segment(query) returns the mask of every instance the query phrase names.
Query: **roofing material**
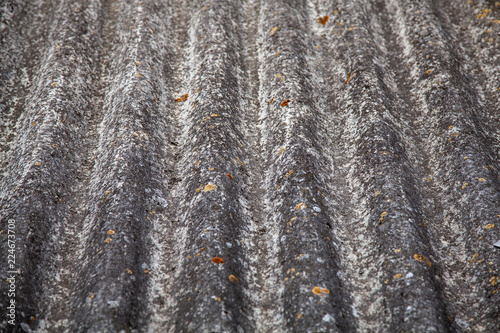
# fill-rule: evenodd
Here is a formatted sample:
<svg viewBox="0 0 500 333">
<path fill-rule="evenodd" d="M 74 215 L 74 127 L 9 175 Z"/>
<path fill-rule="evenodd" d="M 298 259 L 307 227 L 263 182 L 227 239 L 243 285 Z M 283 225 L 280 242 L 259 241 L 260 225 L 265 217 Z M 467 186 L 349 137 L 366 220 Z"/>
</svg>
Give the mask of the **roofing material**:
<svg viewBox="0 0 500 333">
<path fill-rule="evenodd" d="M 0 56 L 1 158 L 1 277 L 5 282 L 15 270 L 16 325 L 2 321 L 2 331 L 69 331 L 206 332 L 497 331 L 500 326 L 499 253 L 492 245 L 500 238 L 499 119 L 500 74 L 499 37 L 500 4 L 490 1 L 315 1 L 226 1 L 108 1 L 90 0 L 31 1 L 3 1 Z M 11 279 L 1 286 L 1 308 L 8 307 Z M 15 262 L 13 268 L 8 265 L 9 246 L 14 243 Z"/>
</svg>

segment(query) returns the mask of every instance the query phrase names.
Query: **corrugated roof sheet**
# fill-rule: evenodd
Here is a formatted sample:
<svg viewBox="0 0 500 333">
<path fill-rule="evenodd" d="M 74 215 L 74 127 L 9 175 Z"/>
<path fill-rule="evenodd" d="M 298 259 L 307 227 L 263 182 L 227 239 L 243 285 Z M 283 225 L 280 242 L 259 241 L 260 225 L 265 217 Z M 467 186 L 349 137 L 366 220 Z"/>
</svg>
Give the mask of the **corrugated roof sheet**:
<svg viewBox="0 0 500 333">
<path fill-rule="evenodd" d="M 303 0 L 107 1 L 103 0 L 49 1 L 6 0 L 1 2 L 0 45 L 1 175 L 1 331 L 15 332 L 496 332 L 500 330 L 499 251 L 493 245 L 500 237 L 500 125 L 500 3 L 495 1 L 421 0 Z"/>
</svg>

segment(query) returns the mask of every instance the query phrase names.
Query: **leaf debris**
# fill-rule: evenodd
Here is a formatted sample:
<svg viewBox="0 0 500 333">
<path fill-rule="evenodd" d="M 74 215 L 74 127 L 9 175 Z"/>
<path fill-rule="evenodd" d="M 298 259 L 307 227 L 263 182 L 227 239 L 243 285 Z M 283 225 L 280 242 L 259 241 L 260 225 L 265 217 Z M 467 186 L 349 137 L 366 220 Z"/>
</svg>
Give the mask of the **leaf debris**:
<svg viewBox="0 0 500 333">
<path fill-rule="evenodd" d="M 423 262 L 425 260 L 429 266 L 430 268 L 432 265 L 429 259 L 428 260 L 425 256 L 418 254 L 414 254 L 414 259 L 420 262 Z"/>
<path fill-rule="evenodd" d="M 329 18 L 329 16 L 327 15 L 323 16 L 325 17 L 321 17 L 317 18 L 318 23 L 324 25 L 326 24 Z"/>
<path fill-rule="evenodd" d="M 211 261 L 217 264 L 221 264 L 223 263 L 223 259 L 219 257 L 215 257 L 211 258 Z"/>
</svg>

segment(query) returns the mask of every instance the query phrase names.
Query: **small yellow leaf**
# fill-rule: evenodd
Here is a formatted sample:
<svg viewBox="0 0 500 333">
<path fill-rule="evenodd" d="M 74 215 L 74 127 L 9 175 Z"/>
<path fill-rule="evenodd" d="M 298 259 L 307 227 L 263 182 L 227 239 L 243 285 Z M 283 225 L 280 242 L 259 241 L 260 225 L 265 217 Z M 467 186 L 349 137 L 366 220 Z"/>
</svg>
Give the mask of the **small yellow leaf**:
<svg viewBox="0 0 500 333">
<path fill-rule="evenodd" d="M 382 212 L 379 219 L 379 223 L 383 223 L 382 222 L 384 218 L 388 213 L 386 212 Z"/>
<path fill-rule="evenodd" d="M 493 224 L 487 224 L 485 227 L 485 229 L 490 229 L 495 227 L 495 225 Z"/>
<path fill-rule="evenodd" d="M 111 235 L 115 233 L 115 231 L 113 230 L 109 230 L 108 229 L 107 234 Z"/>
<path fill-rule="evenodd" d="M 431 263 L 429 259 L 428 260 L 425 256 L 418 254 L 414 254 L 414 259 L 420 262 L 423 262 L 425 260 L 429 266 L 430 267 L 431 267 Z"/>
<path fill-rule="evenodd" d="M 320 295 L 322 293 L 322 289 L 320 287 L 316 286 L 313 288 L 312 289 L 312 293 L 316 295 Z"/>
<path fill-rule="evenodd" d="M 400 278 L 402 275 L 403 274 L 399 274 L 399 273 L 395 275 L 394 274 L 393 278 L 396 279 Z"/>
<path fill-rule="evenodd" d="M 296 209 L 298 210 L 303 208 L 307 208 L 306 204 L 304 203 L 300 203 L 299 205 L 298 203 L 295 207 L 295 209 Z"/>
<path fill-rule="evenodd" d="M 494 286 L 498 283 L 498 280 L 499 278 L 495 276 L 494 276 L 490 278 L 489 281 L 493 287 Z"/>
<path fill-rule="evenodd" d="M 477 258 L 479 254 L 476 252 L 472 257 L 469 262 L 472 264 L 476 258 Z"/>
<path fill-rule="evenodd" d="M 277 31 L 278 27 L 276 26 L 277 27 L 273 27 L 270 31 L 270 35 L 272 35 Z"/>
<path fill-rule="evenodd" d="M 233 275 L 229 275 L 229 277 L 228 277 L 231 282 L 238 282 L 238 279 Z"/>
<path fill-rule="evenodd" d="M 206 192 L 214 190 L 216 187 L 217 189 L 217 186 L 213 184 L 207 184 L 202 191 L 202 192 Z"/>
</svg>

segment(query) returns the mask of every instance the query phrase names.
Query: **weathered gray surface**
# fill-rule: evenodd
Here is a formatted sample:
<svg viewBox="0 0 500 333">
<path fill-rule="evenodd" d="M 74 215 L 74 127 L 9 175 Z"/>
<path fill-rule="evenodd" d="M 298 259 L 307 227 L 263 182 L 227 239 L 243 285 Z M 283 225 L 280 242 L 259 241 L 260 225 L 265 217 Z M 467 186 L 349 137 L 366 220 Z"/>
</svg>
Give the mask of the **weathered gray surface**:
<svg viewBox="0 0 500 333">
<path fill-rule="evenodd" d="M 220 1 L 132 1 L 78 0 L 42 1 L 10 0 L 0 4 L 0 150 L 1 332 L 86 332 L 496 332 L 500 330 L 500 250 L 492 245 L 500 238 L 500 3 L 493 1 L 396 0 Z M 4 310 L 8 303 L 8 219 L 15 219 L 16 247 L 16 326 L 8 325 Z M 316 19 L 329 15 L 325 25 Z"/>
</svg>

